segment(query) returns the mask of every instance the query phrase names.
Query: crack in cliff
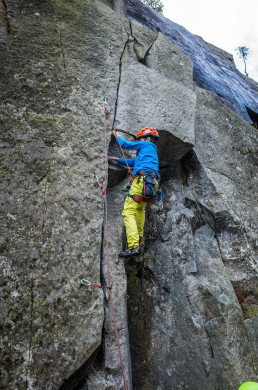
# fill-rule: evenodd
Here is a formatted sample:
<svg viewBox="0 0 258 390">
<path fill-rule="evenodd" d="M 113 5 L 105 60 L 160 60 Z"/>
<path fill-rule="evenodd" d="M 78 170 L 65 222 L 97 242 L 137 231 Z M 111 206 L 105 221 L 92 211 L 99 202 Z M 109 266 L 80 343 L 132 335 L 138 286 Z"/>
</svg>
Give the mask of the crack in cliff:
<svg viewBox="0 0 258 390">
<path fill-rule="evenodd" d="M 63 61 L 64 71 L 66 75 L 68 75 L 67 70 L 65 55 L 64 50 L 63 40 L 62 33 L 62 22 L 60 22 L 59 29 L 60 27 L 59 34 L 60 44 L 62 55 Z"/>
<path fill-rule="evenodd" d="M 127 40 L 124 45 L 124 47 L 122 53 L 120 57 L 119 68 L 119 78 L 118 82 L 116 98 L 114 114 L 114 122 L 115 124 L 117 113 L 118 103 L 119 93 L 122 76 L 123 57 L 129 44 L 133 39 L 133 42 L 137 41 L 133 34 L 132 22 L 130 21 L 129 20 L 130 32 L 131 34 L 129 35 Z M 143 59 L 139 59 L 133 45 L 133 49 L 137 58 L 138 61 L 147 67 L 146 62 L 147 56 L 148 56 L 151 49 L 158 38 L 158 33 L 156 37 L 156 38 L 152 43 L 150 46 L 146 51 Z M 134 135 L 130 134 L 128 134 L 132 136 Z M 118 130 L 121 131 L 121 129 Z"/>
<path fill-rule="evenodd" d="M 234 181 L 232 178 L 232 177 L 229 176 L 224 173 L 222 173 L 213 169 L 209 167 L 206 168 L 210 170 L 213 172 L 225 177 L 231 181 L 235 182 Z"/>
<path fill-rule="evenodd" d="M 0 0 L 0 29 L 1 27 L 0 34 L 0 42 L 5 42 L 7 38 L 7 35 L 10 34 L 10 24 L 8 18 L 7 5 L 5 0 Z"/>
<path fill-rule="evenodd" d="M 152 43 L 151 45 L 147 50 L 145 54 L 143 59 L 139 60 L 141 59 L 138 59 L 139 62 L 148 67 L 148 64 L 147 66 L 146 61 L 150 51 L 152 48 L 154 44 L 157 40 L 159 35 L 157 34 L 156 38 Z"/>
<path fill-rule="evenodd" d="M 116 119 L 118 104 L 119 93 L 122 76 L 122 69 L 123 61 L 123 57 L 126 51 L 128 45 L 130 41 L 131 35 L 129 35 L 127 41 L 125 42 L 124 47 L 122 53 L 120 57 L 119 66 L 119 76 L 117 88 L 116 99 L 115 103 L 114 118 L 114 125 L 116 121 Z M 130 23 L 130 30 L 131 28 L 131 21 Z"/>
<path fill-rule="evenodd" d="M 32 356 L 33 352 L 33 329 L 34 313 L 34 309 L 35 291 L 34 293 L 35 285 L 35 273 L 36 263 L 37 259 L 32 259 L 32 263 L 30 266 L 31 270 L 32 268 L 31 277 L 31 282 L 29 287 L 30 289 L 30 309 L 29 330 L 29 341 L 28 356 L 28 360 L 26 372 L 26 385 L 29 386 L 29 379 L 33 362 Z"/>
</svg>

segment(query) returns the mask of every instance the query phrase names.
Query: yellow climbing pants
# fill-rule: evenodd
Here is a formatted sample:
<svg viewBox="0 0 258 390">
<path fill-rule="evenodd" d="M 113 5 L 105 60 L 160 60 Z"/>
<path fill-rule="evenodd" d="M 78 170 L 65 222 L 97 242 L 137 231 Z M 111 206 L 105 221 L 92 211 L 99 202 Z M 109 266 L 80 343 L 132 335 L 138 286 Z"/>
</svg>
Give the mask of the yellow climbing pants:
<svg viewBox="0 0 258 390">
<path fill-rule="evenodd" d="M 124 207 L 122 214 L 124 219 L 124 223 L 126 230 L 127 240 L 129 249 L 139 245 L 139 237 L 143 237 L 144 226 L 145 218 L 145 210 L 146 202 L 143 201 L 139 203 L 133 200 L 131 197 L 127 196 L 125 200 Z M 137 183 L 139 177 L 136 177 L 132 182 L 130 190 L 130 195 L 137 195 L 142 196 L 143 182 L 143 177 L 140 178 L 139 183 Z"/>
<path fill-rule="evenodd" d="M 143 201 L 139 203 L 132 199 L 131 197 L 127 196 L 125 200 L 124 207 L 122 214 L 124 219 L 124 223 L 126 230 L 127 240 L 129 249 L 139 245 L 139 237 L 143 237 L 144 232 L 145 212 L 145 207 L 147 203 Z M 139 178 L 137 177 L 133 180 L 131 185 L 130 192 L 131 195 L 138 195 L 142 197 L 143 183 L 143 177 L 141 176 L 138 184 L 138 180 Z"/>
</svg>

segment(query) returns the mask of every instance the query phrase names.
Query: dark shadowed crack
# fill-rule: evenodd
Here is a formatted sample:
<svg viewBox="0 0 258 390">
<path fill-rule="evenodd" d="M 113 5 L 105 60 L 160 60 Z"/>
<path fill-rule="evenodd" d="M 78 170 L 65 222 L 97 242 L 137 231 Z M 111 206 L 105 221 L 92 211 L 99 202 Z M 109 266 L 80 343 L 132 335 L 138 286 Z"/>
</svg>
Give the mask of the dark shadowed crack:
<svg viewBox="0 0 258 390">
<path fill-rule="evenodd" d="M 122 53 L 120 57 L 119 68 L 119 78 L 117 88 L 116 100 L 115 104 L 114 117 L 114 124 L 116 121 L 116 117 L 118 104 L 118 100 L 119 92 L 121 81 L 122 75 L 122 71 L 123 57 L 126 51 L 128 45 L 130 41 L 131 35 L 130 35 L 124 45 L 124 47 Z"/>
<path fill-rule="evenodd" d="M 59 29 L 60 27 L 59 34 L 60 44 L 63 60 L 64 71 L 67 76 L 67 69 L 65 56 L 63 43 L 62 30 L 62 22 L 60 22 Z"/>
<path fill-rule="evenodd" d="M 30 309 L 29 330 L 29 348 L 28 350 L 29 354 L 28 361 L 28 365 L 26 371 L 26 385 L 29 386 L 29 381 L 28 379 L 31 375 L 31 370 L 33 366 L 32 353 L 33 355 L 33 335 L 34 331 L 33 329 L 34 315 L 35 285 L 35 271 L 37 259 L 32 259 L 32 263 L 31 263 L 29 268 L 31 273 L 30 294 Z"/>
<path fill-rule="evenodd" d="M 117 94 L 115 106 L 114 119 L 114 123 L 116 122 L 116 118 L 118 103 L 119 92 L 121 80 L 122 78 L 122 74 L 123 58 L 126 51 L 130 42 L 137 42 L 137 39 L 133 34 L 132 22 L 130 20 L 130 30 L 131 34 L 128 37 L 127 41 L 125 42 L 123 50 L 120 58 L 119 69 L 119 79 L 117 89 Z M 146 59 L 153 45 L 156 41 L 158 39 L 158 35 L 156 35 L 156 38 L 152 43 L 148 49 L 147 49 L 143 59 L 140 59 L 137 54 L 134 48 L 133 47 L 136 56 L 139 62 L 146 66 Z M 134 136 L 132 135 L 127 132 L 127 134 Z M 118 130 L 121 131 L 121 129 Z"/>
<path fill-rule="evenodd" d="M 8 20 L 7 11 L 7 6 L 5 1 L 4 0 L 0 0 L 0 42 L 5 42 L 7 38 L 7 36 L 10 32 L 10 25 Z"/>
<path fill-rule="evenodd" d="M 157 39 L 158 39 L 158 35 L 157 34 L 156 38 L 151 45 L 147 50 L 144 56 L 144 58 L 140 60 L 139 58 L 139 62 L 146 66 L 148 66 L 146 63 L 147 58 L 149 54 L 149 53 Z"/>
</svg>

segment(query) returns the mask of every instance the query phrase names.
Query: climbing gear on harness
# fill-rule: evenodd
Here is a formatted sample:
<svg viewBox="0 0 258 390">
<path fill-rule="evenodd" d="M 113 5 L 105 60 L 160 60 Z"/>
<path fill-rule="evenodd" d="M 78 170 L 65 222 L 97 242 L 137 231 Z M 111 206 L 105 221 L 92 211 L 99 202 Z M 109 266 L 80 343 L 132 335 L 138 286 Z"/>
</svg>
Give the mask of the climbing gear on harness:
<svg viewBox="0 0 258 390">
<path fill-rule="evenodd" d="M 109 297 L 114 326 L 119 356 L 124 385 L 124 390 L 127 390 L 127 385 L 124 368 L 121 350 L 120 345 L 117 325 L 116 321 L 113 301 L 112 297 L 111 288 L 109 288 Z M 107 143 L 106 141 L 107 137 L 106 133 L 107 133 L 106 129 L 107 125 L 106 121 L 107 115 L 109 118 L 113 129 L 115 130 L 111 117 L 107 109 L 107 100 L 105 96 L 104 101 L 104 149 L 105 171 L 105 188 L 107 188 L 107 162 L 108 158 L 107 153 Z M 108 287 L 110 287 L 110 273 L 109 250 L 108 227 L 108 213 L 107 191 L 105 191 L 105 223 L 106 247 L 107 269 Z M 127 163 L 129 175 L 131 173 L 130 169 Z M 121 145 L 119 142 L 121 149 L 122 149 Z"/>
<path fill-rule="evenodd" d="M 130 184 L 126 184 L 125 186 L 121 188 L 121 191 L 126 192 L 128 192 L 130 189 Z"/>
<path fill-rule="evenodd" d="M 143 128 L 137 133 L 136 140 L 140 138 L 145 137 L 151 136 L 157 139 L 159 139 L 158 131 L 155 128 L 151 127 L 147 127 Z"/>
<path fill-rule="evenodd" d="M 153 201 L 153 198 L 145 198 L 140 196 L 136 194 L 133 195 L 129 194 L 128 193 L 128 197 L 131 197 L 135 202 L 140 203 L 143 201 L 147 203 L 149 203 Z"/>
<path fill-rule="evenodd" d="M 134 174 L 135 175 L 131 177 L 130 182 L 131 182 L 137 177 L 145 175 L 149 175 L 154 176 L 154 177 L 160 187 L 160 182 L 155 172 L 148 171 L 146 170 L 142 170 L 137 172 Z M 140 179 L 141 178 L 138 178 L 138 183 Z"/>
<path fill-rule="evenodd" d="M 142 170 L 137 172 L 136 173 L 131 179 L 131 183 L 137 176 L 138 178 L 137 182 L 138 184 L 142 176 L 143 178 L 143 183 L 142 196 L 133 194 L 129 194 L 128 196 L 132 198 L 134 200 L 139 203 L 142 201 L 149 203 L 149 202 L 153 201 L 154 198 L 156 193 L 159 189 L 159 185 L 160 183 L 155 172 L 151 172 L 146 170 Z"/>
<path fill-rule="evenodd" d="M 140 256 L 141 255 L 141 251 L 140 246 L 136 246 L 138 247 L 135 247 L 119 253 L 119 257 L 124 257 L 124 258 Z"/>
<path fill-rule="evenodd" d="M 99 186 L 101 190 L 103 195 L 105 195 L 107 192 L 107 188 L 104 190 L 102 185 L 100 183 L 97 176 L 95 175 L 97 174 L 93 174 L 94 177 L 97 182 L 97 183 Z"/>
<path fill-rule="evenodd" d="M 143 174 L 143 190 L 142 195 L 143 193 L 144 198 L 151 198 L 153 199 L 155 195 L 155 189 L 156 183 L 154 179 L 153 175 L 149 174 Z"/>
<path fill-rule="evenodd" d="M 88 279 L 83 278 L 81 281 L 82 286 L 83 285 L 87 284 L 86 285 L 95 287 L 100 288 L 104 288 L 102 289 L 108 288 L 106 289 L 111 289 L 111 287 L 109 286 L 102 286 L 96 285 L 87 280 Z"/>
</svg>

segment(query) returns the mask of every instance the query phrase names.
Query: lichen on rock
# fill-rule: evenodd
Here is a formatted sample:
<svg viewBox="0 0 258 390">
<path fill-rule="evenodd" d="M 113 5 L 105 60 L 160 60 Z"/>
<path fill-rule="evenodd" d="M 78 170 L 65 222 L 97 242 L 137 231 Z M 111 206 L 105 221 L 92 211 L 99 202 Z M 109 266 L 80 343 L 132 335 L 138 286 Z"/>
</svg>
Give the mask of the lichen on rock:
<svg viewBox="0 0 258 390">
<path fill-rule="evenodd" d="M 120 260 L 117 253 L 127 245 L 121 215 L 125 194 L 121 189 L 128 181 L 125 169 L 108 164 L 108 231 L 112 294 L 125 373 L 128 389 L 187 389 L 210 390 L 221 389 L 236 390 L 246 379 L 257 380 L 257 318 L 256 169 L 256 129 L 247 122 L 242 103 L 233 112 L 226 101 L 217 97 L 207 80 L 201 87 L 195 80 L 201 69 L 193 66 L 192 52 L 188 53 L 189 39 L 197 40 L 181 29 L 179 44 L 170 38 L 176 31 L 172 21 L 170 36 L 166 36 L 168 26 L 161 32 L 156 29 L 156 16 L 163 27 L 163 17 L 154 15 L 145 28 L 137 23 L 137 11 L 146 9 L 136 0 L 130 1 L 128 7 L 130 20 L 115 12 L 111 1 L 81 0 L 72 3 L 62 0 L 47 1 L 24 1 L 22 5 L 12 1 L 0 2 L 0 9 L 7 13 L 0 21 L 10 23 L 8 39 L 0 39 L 0 106 L 1 140 L 4 152 L 1 161 L 2 192 L 1 197 L 3 232 L 0 240 L 2 330 L 2 386 L 23 389 L 70 389 L 79 388 L 87 390 L 120 389 L 124 387 L 108 291 L 81 284 L 82 277 L 98 285 L 108 286 L 107 259 L 103 196 L 92 174 L 104 184 L 104 97 L 112 120 L 125 138 L 132 139 L 140 127 L 153 126 L 159 130 L 160 138 L 158 148 L 164 209 L 159 211 L 156 202 L 147 207 L 143 255 L 136 259 Z M 234 72 L 232 62 L 218 49 L 203 43 L 210 56 L 223 56 L 223 65 Z M 121 156 L 110 135 L 112 124 L 107 120 L 107 142 L 109 153 Z M 256 85 L 252 81 L 247 99 L 252 95 L 254 110 Z M 204 74 L 209 67 L 203 59 Z M 224 75 L 229 86 L 232 80 Z M 183 54 L 182 41 L 187 45 Z"/>
</svg>

